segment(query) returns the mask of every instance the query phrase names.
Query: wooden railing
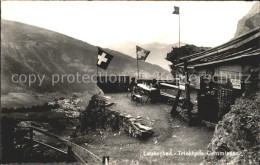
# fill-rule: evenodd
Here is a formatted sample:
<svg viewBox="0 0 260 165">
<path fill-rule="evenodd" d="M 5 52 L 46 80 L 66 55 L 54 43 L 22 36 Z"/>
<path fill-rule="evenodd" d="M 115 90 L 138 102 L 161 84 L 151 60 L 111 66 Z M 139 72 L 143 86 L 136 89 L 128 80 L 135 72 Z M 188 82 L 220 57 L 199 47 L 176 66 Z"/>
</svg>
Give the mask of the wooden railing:
<svg viewBox="0 0 260 165">
<path fill-rule="evenodd" d="M 24 137 L 29 140 L 31 144 L 36 143 L 40 145 L 44 146 L 48 148 L 67 155 L 67 160 L 68 162 L 73 160 L 74 159 L 80 163 L 83 164 L 87 165 L 88 163 L 95 164 L 99 164 L 108 165 L 109 161 L 109 157 L 105 156 L 102 159 L 93 153 L 86 149 L 78 145 L 60 137 L 56 135 L 50 133 L 38 128 L 32 127 L 28 127 L 29 131 L 29 139 L 28 137 Z M 67 148 L 67 151 L 64 151 L 60 149 L 45 143 L 39 141 L 34 139 L 33 131 L 34 133 L 34 131 L 45 135 L 49 137 L 53 138 L 65 144 Z"/>
</svg>

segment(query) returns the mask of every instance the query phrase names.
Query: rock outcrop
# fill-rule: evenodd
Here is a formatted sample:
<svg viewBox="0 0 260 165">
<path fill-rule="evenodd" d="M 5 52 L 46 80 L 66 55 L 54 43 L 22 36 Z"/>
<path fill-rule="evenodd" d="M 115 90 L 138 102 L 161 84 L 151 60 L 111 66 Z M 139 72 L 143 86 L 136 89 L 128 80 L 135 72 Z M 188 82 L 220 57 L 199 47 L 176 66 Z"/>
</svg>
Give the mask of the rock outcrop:
<svg viewBox="0 0 260 165">
<path fill-rule="evenodd" d="M 115 107 L 110 107 L 111 103 L 107 102 L 106 98 L 99 95 L 93 95 L 86 110 L 81 114 L 81 120 L 79 128 L 80 131 L 86 132 L 97 129 L 104 129 L 114 131 L 121 131 L 121 130 L 134 137 L 144 139 L 150 137 L 153 133 L 153 131 L 151 127 L 146 126 L 141 123 L 139 118 L 134 118 L 130 115 L 128 115 L 122 114 L 112 109 Z"/>
<path fill-rule="evenodd" d="M 259 123 L 260 119 L 259 115 L 260 97 L 260 93 L 250 99 L 248 98 L 241 98 L 237 99 L 230 112 L 225 115 L 222 120 L 216 125 L 214 134 L 211 142 L 208 146 L 208 153 L 203 163 L 201 164 L 258 164 L 259 160 L 260 138 L 259 133 Z"/>
<path fill-rule="evenodd" d="M 251 9 L 248 13 L 249 14 L 245 15 L 241 20 L 240 19 L 237 25 L 237 30 L 234 37 L 236 37 L 240 35 L 245 34 L 247 32 L 260 26 L 260 2 L 255 2 L 254 6 Z"/>
</svg>

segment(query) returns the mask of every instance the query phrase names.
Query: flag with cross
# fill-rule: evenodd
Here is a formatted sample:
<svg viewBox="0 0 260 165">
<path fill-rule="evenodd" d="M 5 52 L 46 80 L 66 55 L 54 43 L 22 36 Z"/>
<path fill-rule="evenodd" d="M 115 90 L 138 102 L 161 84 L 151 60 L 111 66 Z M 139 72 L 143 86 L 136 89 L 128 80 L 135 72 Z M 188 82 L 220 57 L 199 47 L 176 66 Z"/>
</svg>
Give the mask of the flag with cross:
<svg viewBox="0 0 260 165">
<path fill-rule="evenodd" d="M 98 46 L 98 53 L 97 66 L 105 70 L 106 70 L 113 57 L 113 56 L 108 53 L 104 51 L 100 48 Z"/>
<path fill-rule="evenodd" d="M 140 60 L 144 60 L 145 61 L 150 52 L 151 51 L 149 51 L 138 46 L 136 46 L 137 59 Z"/>
<path fill-rule="evenodd" d="M 174 10 L 173 14 L 180 14 L 180 8 L 176 6 L 174 6 Z"/>
</svg>

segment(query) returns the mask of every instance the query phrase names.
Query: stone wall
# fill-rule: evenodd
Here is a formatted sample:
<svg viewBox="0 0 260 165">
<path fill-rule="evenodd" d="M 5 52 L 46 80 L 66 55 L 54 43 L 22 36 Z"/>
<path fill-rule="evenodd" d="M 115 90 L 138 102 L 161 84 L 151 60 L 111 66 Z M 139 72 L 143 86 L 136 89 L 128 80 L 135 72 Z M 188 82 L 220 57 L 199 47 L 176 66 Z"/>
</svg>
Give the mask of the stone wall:
<svg viewBox="0 0 260 165">
<path fill-rule="evenodd" d="M 80 119 L 81 117 L 80 126 L 80 131 L 84 131 L 86 132 L 97 129 L 103 129 L 115 131 L 120 131 L 122 130 L 126 132 L 130 135 L 137 138 L 146 138 L 150 137 L 153 133 L 152 127 L 148 127 L 140 123 L 138 119 L 134 118 L 130 115 L 128 115 L 122 114 L 112 109 L 114 108 L 110 106 L 109 107 L 106 98 L 98 95 L 94 95 L 91 99 L 88 106 L 85 111 L 81 114 Z"/>
</svg>

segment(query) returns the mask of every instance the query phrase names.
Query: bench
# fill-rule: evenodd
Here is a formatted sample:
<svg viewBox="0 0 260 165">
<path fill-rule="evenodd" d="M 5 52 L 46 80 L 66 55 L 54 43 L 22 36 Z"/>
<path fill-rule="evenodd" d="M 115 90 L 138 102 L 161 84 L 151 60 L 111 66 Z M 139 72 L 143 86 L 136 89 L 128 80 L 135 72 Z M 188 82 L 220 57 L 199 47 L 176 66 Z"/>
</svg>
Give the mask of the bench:
<svg viewBox="0 0 260 165">
<path fill-rule="evenodd" d="M 169 98 L 168 99 L 167 103 L 168 102 L 172 100 L 174 101 L 176 98 L 177 97 L 168 93 L 162 92 L 159 94 L 163 97 Z M 179 97 L 179 100 L 182 101 L 183 101 L 184 98 L 183 97 Z"/>
<path fill-rule="evenodd" d="M 170 94 L 163 92 L 161 92 L 160 95 L 163 96 L 168 97 L 174 99 L 177 97 Z"/>
<path fill-rule="evenodd" d="M 132 96 L 132 100 L 135 101 L 136 101 L 136 106 L 139 101 L 140 104 L 141 102 L 143 106 L 142 96 L 138 94 L 133 94 Z"/>
<path fill-rule="evenodd" d="M 175 99 L 176 97 L 176 96 L 163 92 L 161 92 L 160 95 L 171 98 Z M 181 100 L 185 99 L 183 97 L 179 97 L 180 101 Z"/>
</svg>

